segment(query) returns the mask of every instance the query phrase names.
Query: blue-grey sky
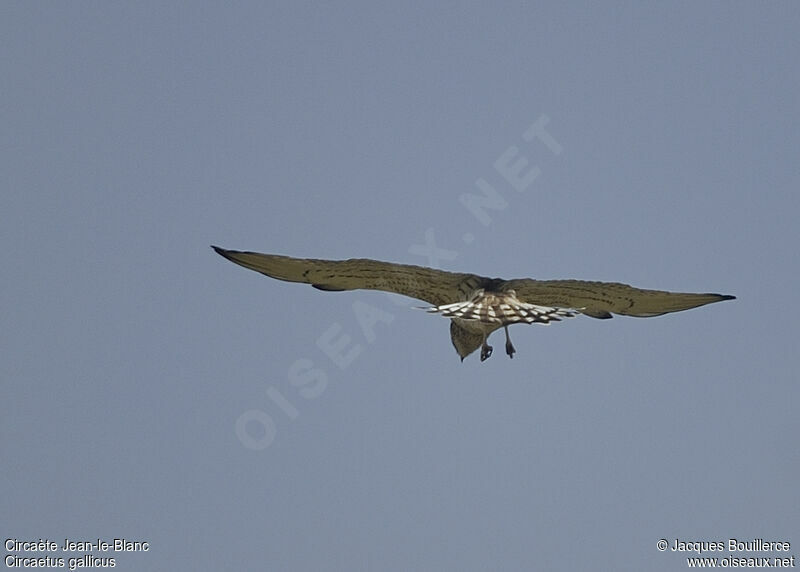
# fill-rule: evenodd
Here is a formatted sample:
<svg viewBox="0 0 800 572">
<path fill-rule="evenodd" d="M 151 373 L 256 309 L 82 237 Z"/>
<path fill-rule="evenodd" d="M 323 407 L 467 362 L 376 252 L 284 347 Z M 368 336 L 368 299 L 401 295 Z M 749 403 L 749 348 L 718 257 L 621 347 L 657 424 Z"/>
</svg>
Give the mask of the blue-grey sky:
<svg viewBox="0 0 800 572">
<path fill-rule="evenodd" d="M 126 539 L 150 542 L 148 553 L 115 555 L 120 570 L 685 570 L 685 554 L 657 551 L 657 540 L 786 539 L 800 557 L 798 286 L 800 124 L 797 3 L 317 3 L 13 3 L 0 9 L 2 281 L 2 489 L 0 529 L 3 539 Z M 220 259 L 208 245 L 317 258 L 367 257 L 503 277 L 570 278 L 621 281 L 648 288 L 733 294 L 739 299 L 657 319 L 572 320 L 551 327 L 512 327 L 517 356 L 507 360 L 497 333 L 493 358 L 460 362 L 450 343 L 447 320 L 411 308 L 419 302 L 374 292 L 329 293 L 265 278 Z M 478 179 L 494 188 L 494 205 L 477 217 L 459 197 L 480 194 Z M 495 166 L 511 158 L 531 179 L 515 188 Z M 367 310 L 379 321 L 365 331 L 358 319 Z M 549 137 L 524 137 L 537 121 Z M 431 262 L 430 243 L 443 251 Z"/>
</svg>

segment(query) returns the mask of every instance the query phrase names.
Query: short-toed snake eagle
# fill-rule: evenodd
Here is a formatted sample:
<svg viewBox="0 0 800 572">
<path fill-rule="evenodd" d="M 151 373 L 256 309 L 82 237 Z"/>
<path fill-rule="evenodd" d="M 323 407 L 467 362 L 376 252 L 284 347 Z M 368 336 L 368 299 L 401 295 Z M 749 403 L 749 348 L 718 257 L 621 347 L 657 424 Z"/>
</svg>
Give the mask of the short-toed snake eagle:
<svg viewBox="0 0 800 572">
<path fill-rule="evenodd" d="M 280 280 L 310 284 L 317 289 L 328 291 L 366 289 L 386 291 L 419 299 L 433 305 L 426 310 L 451 318 L 451 341 L 462 360 L 480 347 L 482 362 L 493 353 L 486 340 L 492 332 L 502 327 L 506 335 L 506 353 L 512 358 L 515 351 L 508 334 L 508 326 L 517 323 L 548 323 L 581 314 L 602 319 L 611 318 L 613 314 L 641 317 L 650 317 L 685 310 L 736 297 L 711 293 L 679 293 L 640 289 L 619 283 L 575 280 L 536 280 L 527 278 L 507 280 L 466 273 L 456 273 L 425 267 L 384 262 L 369 259 L 327 260 L 294 258 L 285 256 L 228 250 L 212 246 L 217 253 L 241 266 Z"/>
</svg>

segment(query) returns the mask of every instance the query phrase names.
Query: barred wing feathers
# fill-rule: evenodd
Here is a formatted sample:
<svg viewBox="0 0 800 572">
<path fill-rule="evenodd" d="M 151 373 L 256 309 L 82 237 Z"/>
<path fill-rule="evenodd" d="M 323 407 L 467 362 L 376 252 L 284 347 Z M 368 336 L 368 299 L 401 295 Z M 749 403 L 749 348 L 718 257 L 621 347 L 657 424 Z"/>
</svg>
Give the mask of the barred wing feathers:
<svg viewBox="0 0 800 572">
<path fill-rule="evenodd" d="M 513 291 L 508 291 L 504 294 L 487 293 L 482 289 L 478 289 L 470 300 L 437 306 L 429 308 L 422 308 L 431 313 L 436 313 L 446 317 L 482 322 L 486 324 L 507 325 L 518 323 L 539 323 L 547 325 L 553 321 L 559 321 L 565 317 L 574 317 L 576 311 L 523 302 L 517 299 Z"/>
</svg>

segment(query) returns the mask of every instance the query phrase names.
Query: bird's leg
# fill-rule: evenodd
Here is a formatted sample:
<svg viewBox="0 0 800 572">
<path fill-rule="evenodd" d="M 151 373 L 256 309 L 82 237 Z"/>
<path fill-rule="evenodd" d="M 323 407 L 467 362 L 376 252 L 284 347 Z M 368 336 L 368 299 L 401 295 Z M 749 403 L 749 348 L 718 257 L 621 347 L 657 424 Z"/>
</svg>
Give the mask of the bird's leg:
<svg viewBox="0 0 800 572">
<path fill-rule="evenodd" d="M 493 350 L 492 346 L 489 346 L 487 342 L 487 336 L 484 332 L 482 347 L 481 345 L 481 354 L 480 358 L 482 362 L 491 356 Z"/>
<path fill-rule="evenodd" d="M 516 351 L 510 339 L 507 324 L 504 327 L 506 338 L 506 352 L 509 357 L 513 359 L 513 355 Z"/>
</svg>

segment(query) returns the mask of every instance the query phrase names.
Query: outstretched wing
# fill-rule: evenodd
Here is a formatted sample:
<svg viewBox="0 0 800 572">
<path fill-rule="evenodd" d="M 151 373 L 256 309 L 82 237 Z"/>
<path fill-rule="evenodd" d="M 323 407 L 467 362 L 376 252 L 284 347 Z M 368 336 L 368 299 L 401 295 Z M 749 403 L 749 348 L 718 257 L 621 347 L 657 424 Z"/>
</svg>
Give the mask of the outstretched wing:
<svg viewBox="0 0 800 572">
<path fill-rule="evenodd" d="M 639 317 L 649 317 L 686 310 L 719 301 L 735 299 L 734 296 L 709 293 L 677 293 L 664 291 L 640 289 L 625 284 L 575 280 L 549 280 L 518 279 L 506 281 L 502 286 L 502 290 L 514 289 L 519 300 L 527 303 L 564 308 L 571 308 L 592 317 L 604 319 L 616 314 Z"/>
<path fill-rule="evenodd" d="M 273 278 L 290 282 L 307 283 L 321 290 L 336 291 L 363 289 L 377 290 L 395 293 L 419 299 L 437 305 L 453 302 L 459 299 L 459 284 L 473 275 L 450 272 L 424 267 L 383 262 L 369 259 L 352 259 L 339 261 L 295 258 L 286 256 L 229 250 L 212 246 L 217 253 L 235 263 Z"/>
</svg>

